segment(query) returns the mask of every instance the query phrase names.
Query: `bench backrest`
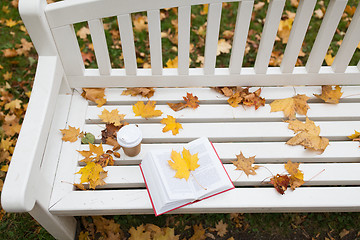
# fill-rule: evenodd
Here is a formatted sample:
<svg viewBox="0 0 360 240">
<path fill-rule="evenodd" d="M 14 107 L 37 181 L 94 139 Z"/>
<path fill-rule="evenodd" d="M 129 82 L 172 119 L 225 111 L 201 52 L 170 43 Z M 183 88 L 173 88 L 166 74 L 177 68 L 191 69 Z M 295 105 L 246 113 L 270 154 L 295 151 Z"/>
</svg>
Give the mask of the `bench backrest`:
<svg viewBox="0 0 360 240">
<path fill-rule="evenodd" d="M 335 84 L 348 85 L 360 84 L 360 62 L 355 66 L 348 66 L 360 40 L 360 7 L 358 6 L 334 61 L 332 66 L 321 66 L 348 0 L 331 0 L 328 6 L 305 67 L 295 67 L 296 62 L 317 0 L 300 0 L 282 62 L 280 67 L 269 67 L 269 62 L 283 11 L 285 0 L 270 0 L 254 67 L 242 67 L 247 37 L 253 9 L 254 0 L 229 0 L 225 2 L 239 2 L 231 53 L 229 68 L 216 68 L 216 56 L 222 7 L 222 1 L 216 0 L 104 0 L 68 0 L 45 5 L 42 0 L 28 0 L 21 3 L 28 6 L 19 9 L 27 9 L 32 1 L 41 3 L 44 12 L 37 13 L 41 16 L 46 16 L 47 22 L 40 18 L 27 20 L 27 10 L 21 11 L 25 23 L 40 55 L 55 54 L 61 58 L 64 70 L 71 87 L 127 87 L 134 86 L 167 87 L 216 86 L 234 85 L 248 86 L 309 85 L 331 85 Z M 209 3 L 205 44 L 204 68 L 189 68 L 189 55 L 191 20 L 191 6 Z M 160 9 L 178 7 L 178 68 L 163 68 L 162 51 Z M 147 15 L 150 47 L 151 69 L 139 69 L 137 66 L 131 13 L 146 11 Z M 125 67 L 124 69 L 112 69 L 102 19 L 113 16 L 117 16 Z M 73 24 L 87 21 L 99 69 L 85 69 L 79 46 L 74 29 Z M 39 23 L 43 24 L 43 32 L 39 31 Z"/>
</svg>

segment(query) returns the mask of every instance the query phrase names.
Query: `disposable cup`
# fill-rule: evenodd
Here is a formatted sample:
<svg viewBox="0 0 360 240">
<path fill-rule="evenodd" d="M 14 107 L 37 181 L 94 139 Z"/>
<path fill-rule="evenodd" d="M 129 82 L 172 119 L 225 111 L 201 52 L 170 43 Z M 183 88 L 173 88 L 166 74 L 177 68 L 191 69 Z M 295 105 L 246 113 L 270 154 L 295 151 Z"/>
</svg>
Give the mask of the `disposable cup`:
<svg viewBox="0 0 360 240">
<path fill-rule="evenodd" d="M 139 128 L 134 124 L 130 124 L 123 127 L 118 131 L 117 136 L 117 140 L 121 147 L 122 145 L 125 154 L 131 157 L 138 155 L 140 153 L 141 149 L 142 133 Z"/>
</svg>

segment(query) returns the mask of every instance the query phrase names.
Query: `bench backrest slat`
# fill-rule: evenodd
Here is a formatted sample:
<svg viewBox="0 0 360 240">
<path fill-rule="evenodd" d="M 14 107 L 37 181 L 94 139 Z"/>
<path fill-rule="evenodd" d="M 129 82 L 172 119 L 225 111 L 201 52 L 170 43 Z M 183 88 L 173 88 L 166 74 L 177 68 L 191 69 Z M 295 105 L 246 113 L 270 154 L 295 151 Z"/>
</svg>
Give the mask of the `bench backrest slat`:
<svg viewBox="0 0 360 240">
<path fill-rule="evenodd" d="M 124 57 L 124 62 L 127 76 L 128 75 L 136 75 L 137 67 L 136 57 L 135 52 L 135 48 L 133 30 L 131 16 L 130 14 L 125 14 L 117 17 L 119 26 L 122 49 Z"/>
<path fill-rule="evenodd" d="M 151 10 L 147 12 L 148 22 L 149 35 L 150 47 L 151 67 L 153 76 L 154 75 L 161 75 L 163 66 L 162 59 L 162 53 L 161 32 L 160 11 L 161 10 Z"/>
<path fill-rule="evenodd" d="M 184 6 L 178 8 L 178 74 L 181 75 L 188 75 L 189 71 L 189 55 L 190 39 L 190 35 L 191 13 L 191 6 Z"/>
</svg>

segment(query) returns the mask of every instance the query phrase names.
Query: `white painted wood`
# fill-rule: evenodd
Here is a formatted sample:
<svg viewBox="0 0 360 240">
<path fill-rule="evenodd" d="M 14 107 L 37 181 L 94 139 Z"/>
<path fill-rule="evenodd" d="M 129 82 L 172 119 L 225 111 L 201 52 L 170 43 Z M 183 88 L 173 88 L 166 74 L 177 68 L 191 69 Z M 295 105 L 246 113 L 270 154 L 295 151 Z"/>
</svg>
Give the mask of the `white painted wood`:
<svg viewBox="0 0 360 240">
<path fill-rule="evenodd" d="M 78 22 L 86 21 L 92 19 L 96 19 L 125 14 L 130 13 L 146 11 L 150 10 L 195 5 L 213 3 L 219 3 L 219 0 L 194 0 L 190 1 L 178 0 L 170 0 L 166 1 L 156 0 L 151 1 L 143 0 L 127 0 L 123 1 L 113 0 L 107 0 L 105 3 L 101 0 L 67 0 L 48 5 L 45 10 L 51 28 L 57 27 Z M 225 2 L 236 2 L 240 0 L 228 0 Z M 250 0 L 242 0 L 246 2 Z"/>
<path fill-rule="evenodd" d="M 265 22 L 262 33 L 259 47 L 258 52 L 256 58 L 254 67 L 257 74 L 265 74 L 268 67 L 271 54 L 275 40 L 282 13 L 284 8 L 285 0 L 271 0 L 269 4 L 266 17 Z"/>
<path fill-rule="evenodd" d="M 360 41 L 360 3 L 359 3 L 350 24 L 339 50 L 338 51 L 331 67 L 336 73 L 340 73 L 344 72 L 350 61 Z"/>
<path fill-rule="evenodd" d="M 162 59 L 162 54 L 161 33 L 160 10 L 151 10 L 147 11 L 148 25 L 149 36 L 150 46 L 150 51 L 151 63 L 152 75 L 161 75 L 163 66 Z"/>
<path fill-rule="evenodd" d="M 345 73 L 334 74 L 331 67 L 321 67 L 319 73 L 307 73 L 306 67 L 296 67 L 292 74 L 283 74 L 279 67 L 268 68 L 267 74 L 256 74 L 254 68 L 242 68 L 241 75 L 230 75 L 229 69 L 215 69 L 214 75 L 208 75 L 204 77 L 203 68 L 190 68 L 188 76 L 177 76 L 177 69 L 163 69 L 163 76 L 151 76 L 151 69 L 138 69 L 136 78 L 125 75 L 125 71 L 113 69 L 111 76 L 100 76 L 97 70 L 85 69 L 85 76 L 68 76 L 70 86 L 74 88 L 85 87 L 140 87 L 144 86 L 151 87 L 197 87 L 201 86 L 205 87 L 214 86 L 267 86 L 308 85 L 312 86 L 319 85 L 359 85 L 360 68 L 353 66 L 348 66 Z"/>
<path fill-rule="evenodd" d="M 222 7 L 222 3 L 221 2 L 219 3 L 215 3 L 209 4 L 208 16 L 207 23 L 206 32 L 205 49 L 204 58 L 205 56 L 204 65 L 204 74 L 207 75 L 213 75 L 216 63 L 216 58 L 217 48 L 219 33 L 221 14 Z"/>
<path fill-rule="evenodd" d="M 105 36 L 102 19 L 96 19 L 88 21 L 88 23 L 94 48 L 97 64 L 99 69 L 100 75 L 110 75 L 111 69 L 111 65 L 110 60 L 109 53 Z"/>
<path fill-rule="evenodd" d="M 81 54 L 78 42 L 76 37 L 75 32 L 73 25 L 68 25 L 58 28 L 52 29 L 52 34 L 53 34 L 57 49 L 66 75 L 83 76 L 85 67 L 84 68 L 84 63 Z"/>
<path fill-rule="evenodd" d="M 76 142 L 62 142 L 61 154 L 58 161 L 58 168 L 53 187 L 53 190 L 49 206 L 51 206 L 68 194 L 72 192 L 74 188 L 72 184 L 75 176 L 74 175 L 77 164 L 78 156 L 77 150 L 80 148 L 81 142 L 79 138 Z M 67 129 L 69 125 L 70 126 L 77 128 L 83 131 L 84 118 L 86 113 L 86 110 L 88 103 L 79 93 L 75 91 L 72 98 L 69 114 L 67 122 Z M 60 129 L 57 133 L 61 136 Z"/>
<path fill-rule="evenodd" d="M 191 141 L 203 136 L 207 136 L 211 142 L 229 142 L 233 141 L 240 142 L 244 141 L 249 142 L 282 141 L 286 141 L 295 135 L 292 130 L 288 129 L 288 124 L 283 122 L 231 122 L 225 123 L 219 122 L 217 123 L 183 123 L 182 125 L 183 129 L 175 136 L 170 132 L 162 133 L 163 124 L 152 123 L 146 124 L 138 124 L 139 127 L 143 134 L 143 143 L 154 143 L 187 142 Z M 328 138 L 331 140 L 341 141 L 348 140 L 346 136 L 350 133 L 353 133 L 354 129 L 358 128 L 360 121 L 322 121 L 314 123 L 321 128 L 320 136 Z M 101 136 L 101 131 L 106 126 L 98 124 L 95 125 L 89 124 L 84 126 L 84 131 L 93 133 L 97 139 Z M 159 136 L 153 133 L 161 133 Z"/>
<path fill-rule="evenodd" d="M 191 11 L 191 6 L 184 6 L 178 8 L 178 71 L 179 75 L 187 75 L 189 72 L 189 61 L 190 33 Z"/>
<path fill-rule="evenodd" d="M 124 15 L 120 15 L 117 17 L 119 26 L 121 43 L 122 45 L 122 49 L 124 57 L 124 61 L 126 73 L 128 75 L 136 75 L 137 66 L 134 41 L 133 30 L 131 16 L 130 14 L 126 14 Z"/>
<path fill-rule="evenodd" d="M 350 141 L 331 141 L 325 152 L 319 155 L 317 152 L 304 150 L 303 146 L 290 146 L 285 144 L 285 142 L 248 142 L 226 143 L 214 143 L 214 146 L 223 163 L 228 163 L 236 159 L 235 155 L 238 155 L 241 150 L 246 157 L 257 155 L 256 156 L 255 160 L 257 164 L 274 163 L 282 163 L 286 162 L 290 159 L 294 162 L 320 163 L 339 162 L 359 162 L 360 156 L 360 152 L 358 148 L 358 143 Z M 183 143 L 175 143 L 169 144 L 153 143 L 147 144 L 143 143 L 141 153 L 134 157 L 129 157 L 120 150 L 119 153 L 121 154 L 120 158 L 114 158 L 115 165 L 130 165 L 139 164 L 147 152 L 152 150 L 177 148 L 183 146 Z M 89 150 L 88 145 L 82 145 L 80 150 Z M 112 146 L 107 145 L 103 145 L 104 150 L 112 149 Z M 83 159 L 79 154 L 79 160 Z M 85 164 L 79 162 L 80 166 Z"/>
<path fill-rule="evenodd" d="M 36 188 L 36 186 L 39 175 L 40 166 L 46 144 L 47 137 L 55 107 L 57 97 L 63 73 L 58 57 L 39 56 L 37 69 L 31 97 L 22 127 L 7 175 L 7 179 L 4 185 L 1 196 L 1 202 L 2 206 L 6 211 L 17 212 L 22 212 L 29 211 L 33 208 L 37 198 L 36 192 L 28 190 Z"/>
<path fill-rule="evenodd" d="M 231 74 L 239 74 L 241 70 L 244 55 L 248 33 L 251 17 L 253 5 L 254 1 L 241 1 L 239 3 L 235 28 L 231 53 L 230 64 L 229 66 Z"/>
<path fill-rule="evenodd" d="M 185 213 L 216 213 L 239 212 L 310 212 L 349 211 L 359 211 L 359 202 L 353 200 L 360 198 L 360 187 L 305 187 L 298 188 L 294 191 L 288 190 L 284 195 L 280 195 L 274 188 L 237 188 L 210 198 L 173 211 L 172 214 Z M 68 195 L 57 204 L 50 209 L 50 212 L 56 215 L 86 215 L 90 210 L 93 215 L 135 214 L 154 214 L 146 189 L 141 190 L 119 190 L 74 192 Z M 122 206 L 121 210 L 118 206 Z"/>
<path fill-rule="evenodd" d="M 317 73 L 320 69 L 329 46 L 337 27 L 346 5 L 347 0 L 331 0 L 328 6 L 322 23 L 313 46 L 306 64 L 306 70 L 310 73 Z"/>
<path fill-rule="evenodd" d="M 300 51 L 303 43 L 304 39 L 314 8 L 316 4 L 316 0 L 301 0 L 297 9 L 295 19 L 291 29 L 290 35 L 286 47 L 283 59 L 282 59 L 280 68 L 283 73 L 291 73 L 295 66 Z"/>
</svg>

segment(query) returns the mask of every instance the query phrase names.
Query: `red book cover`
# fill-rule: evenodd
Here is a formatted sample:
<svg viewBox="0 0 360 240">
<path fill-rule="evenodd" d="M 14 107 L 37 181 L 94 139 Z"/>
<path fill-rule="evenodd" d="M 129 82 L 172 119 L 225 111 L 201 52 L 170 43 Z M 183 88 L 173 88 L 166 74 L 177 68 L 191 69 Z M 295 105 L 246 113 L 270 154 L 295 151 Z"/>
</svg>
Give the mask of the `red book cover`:
<svg viewBox="0 0 360 240">
<path fill-rule="evenodd" d="M 149 190 L 147 182 L 142 169 L 141 164 L 139 165 L 146 187 L 151 203 L 156 217 L 157 216 L 158 216 L 172 211 L 183 207 L 189 205 L 203 200 L 220 194 L 226 192 L 235 188 L 232 181 L 220 159 L 218 154 L 212 142 L 210 142 L 220 162 L 223 167 L 224 170 L 232 185 L 232 187 L 223 191 L 215 193 L 216 194 L 211 195 L 195 201 L 187 203 L 172 209 L 162 213 L 157 213 L 155 209 L 153 200 Z"/>
</svg>

